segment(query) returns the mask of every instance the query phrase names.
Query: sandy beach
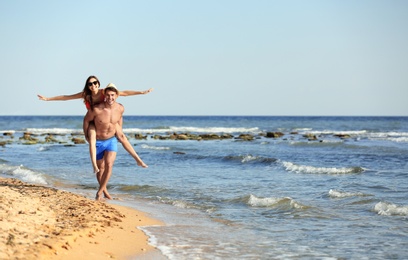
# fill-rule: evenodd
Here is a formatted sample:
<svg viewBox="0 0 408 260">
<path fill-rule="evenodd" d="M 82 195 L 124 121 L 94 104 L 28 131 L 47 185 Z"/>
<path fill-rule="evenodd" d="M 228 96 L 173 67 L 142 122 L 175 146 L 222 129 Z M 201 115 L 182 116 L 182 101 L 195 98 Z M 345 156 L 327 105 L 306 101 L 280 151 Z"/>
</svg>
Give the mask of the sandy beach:
<svg viewBox="0 0 408 260">
<path fill-rule="evenodd" d="M 140 226 L 162 225 L 161 222 L 147 216 L 142 212 L 129 208 L 112 204 L 108 202 L 98 202 L 73 193 L 44 186 L 28 184 L 16 179 L 0 178 L 0 259 L 127 259 L 133 256 L 142 256 L 156 249 L 148 244 L 148 237 L 136 227 Z"/>
</svg>

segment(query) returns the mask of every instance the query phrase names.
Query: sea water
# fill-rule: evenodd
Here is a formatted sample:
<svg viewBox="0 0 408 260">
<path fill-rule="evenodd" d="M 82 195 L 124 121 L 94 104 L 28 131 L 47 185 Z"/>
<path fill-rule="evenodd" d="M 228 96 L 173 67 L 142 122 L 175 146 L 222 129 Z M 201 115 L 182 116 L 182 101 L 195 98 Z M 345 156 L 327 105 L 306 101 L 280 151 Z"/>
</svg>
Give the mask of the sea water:
<svg viewBox="0 0 408 260">
<path fill-rule="evenodd" d="M 167 224 L 141 228 L 150 236 L 150 243 L 158 248 L 167 259 L 407 259 L 408 252 L 408 117 L 272 117 L 236 116 L 125 116 L 123 128 L 138 154 L 150 166 L 146 170 L 137 166 L 129 154 L 120 146 L 108 188 L 113 196 L 121 200 L 112 202 L 140 209 Z M 71 138 L 82 134 L 82 116 L 1 116 L 0 121 L 0 142 L 8 141 L 0 150 L 0 174 L 4 177 L 14 177 L 24 181 L 58 187 L 79 193 L 93 199 L 98 186 L 89 159 L 87 144 L 73 144 Z M 153 135 L 167 136 L 173 133 L 213 134 L 231 134 L 234 138 L 219 140 L 154 140 Z M 45 134 L 49 133 L 62 142 L 27 145 L 19 138 L 28 131 L 41 141 Z M 284 136 L 276 138 L 266 138 L 266 132 L 282 132 Z M 237 137 L 241 134 L 251 134 L 255 140 L 245 142 Z M 134 134 L 143 134 L 147 139 L 136 140 Z"/>
</svg>

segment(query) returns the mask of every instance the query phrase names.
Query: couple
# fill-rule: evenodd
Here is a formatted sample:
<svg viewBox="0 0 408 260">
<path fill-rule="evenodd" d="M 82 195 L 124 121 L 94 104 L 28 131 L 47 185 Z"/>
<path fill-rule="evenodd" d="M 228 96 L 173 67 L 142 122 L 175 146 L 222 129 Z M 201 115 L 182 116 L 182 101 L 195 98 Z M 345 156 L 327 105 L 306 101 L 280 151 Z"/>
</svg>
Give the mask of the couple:
<svg viewBox="0 0 408 260">
<path fill-rule="evenodd" d="M 117 145 L 118 138 L 125 149 L 136 161 L 139 166 L 146 168 L 148 167 L 139 157 L 123 133 L 122 126 L 124 107 L 120 104 L 115 102 L 118 96 L 125 96 L 151 93 L 152 89 L 144 91 L 135 91 L 127 90 L 122 92 L 118 91 L 114 84 L 110 84 L 104 89 L 99 89 L 100 83 L 96 76 L 90 76 L 87 80 L 83 91 L 76 94 L 57 96 L 49 98 L 39 95 L 38 96 L 40 100 L 48 101 L 61 100 L 69 100 L 83 98 L 88 111 L 84 119 L 83 127 L 85 136 L 89 144 L 89 149 L 92 163 L 98 182 L 100 186 L 96 195 L 96 200 L 101 200 L 103 194 L 105 198 L 112 199 L 107 190 L 107 183 L 111 175 L 113 164 L 116 158 Z"/>
</svg>

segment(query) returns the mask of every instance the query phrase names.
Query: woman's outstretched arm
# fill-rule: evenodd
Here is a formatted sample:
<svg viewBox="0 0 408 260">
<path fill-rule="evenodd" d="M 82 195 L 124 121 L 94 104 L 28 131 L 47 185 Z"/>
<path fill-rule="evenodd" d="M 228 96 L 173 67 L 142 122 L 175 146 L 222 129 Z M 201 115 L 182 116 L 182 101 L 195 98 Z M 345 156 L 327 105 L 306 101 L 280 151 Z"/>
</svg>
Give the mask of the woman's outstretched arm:
<svg viewBox="0 0 408 260">
<path fill-rule="evenodd" d="M 79 99 L 83 98 L 83 92 L 80 92 L 75 94 L 69 95 L 63 95 L 51 97 L 47 97 L 37 94 L 39 95 L 37 95 L 40 100 L 47 101 L 63 101 L 70 100 Z"/>
<path fill-rule="evenodd" d="M 120 91 L 119 96 L 123 96 L 140 95 L 147 94 L 153 91 L 153 88 L 151 88 L 149 89 L 144 91 L 140 91 L 128 90 Z"/>
</svg>

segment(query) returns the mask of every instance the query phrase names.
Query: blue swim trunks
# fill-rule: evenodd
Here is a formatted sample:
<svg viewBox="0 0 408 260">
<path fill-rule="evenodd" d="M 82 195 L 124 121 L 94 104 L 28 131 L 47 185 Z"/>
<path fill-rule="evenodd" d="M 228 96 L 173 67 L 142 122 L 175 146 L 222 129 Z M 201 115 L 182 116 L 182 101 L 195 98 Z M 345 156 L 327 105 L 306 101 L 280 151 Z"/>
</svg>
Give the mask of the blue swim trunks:
<svg viewBox="0 0 408 260">
<path fill-rule="evenodd" d="M 107 151 L 117 152 L 117 147 L 118 141 L 116 137 L 117 136 L 114 136 L 110 138 L 105 140 L 96 140 L 96 159 L 99 160 L 103 159 L 104 155 L 104 152 Z"/>
</svg>

